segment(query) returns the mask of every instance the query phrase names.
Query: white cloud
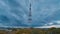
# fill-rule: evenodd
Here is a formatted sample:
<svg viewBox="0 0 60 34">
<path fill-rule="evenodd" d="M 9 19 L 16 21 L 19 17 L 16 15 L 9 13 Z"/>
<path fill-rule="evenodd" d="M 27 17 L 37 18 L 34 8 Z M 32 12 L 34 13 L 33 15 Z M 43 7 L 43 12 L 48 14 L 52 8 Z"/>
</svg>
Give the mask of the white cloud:
<svg viewBox="0 0 60 34">
<path fill-rule="evenodd" d="M 60 24 L 60 21 L 53 21 L 56 23 Z"/>
<path fill-rule="evenodd" d="M 44 25 L 47 25 L 45 26 L 49 25 L 53 25 L 54 23 L 58 23 L 56 25 L 60 24 L 60 21 L 54 21 L 50 22 Z"/>
<path fill-rule="evenodd" d="M 49 25 L 53 25 L 55 23 L 52 22 L 44 24 L 45 26 Z"/>
<path fill-rule="evenodd" d="M 60 24 L 60 21 L 53 21 L 49 23 L 48 23 L 43 26 L 39 27 L 34 27 L 37 28 L 52 28 L 50 27 L 60 28 L 60 25 L 57 25 Z M 52 24 L 57 23 L 59 23 L 55 25 Z M 48 25 L 49 25 L 49 26 L 48 27 Z"/>
<path fill-rule="evenodd" d="M 51 22 L 48 24 L 51 25 L 55 23 Z"/>
<path fill-rule="evenodd" d="M 0 27 L 9 28 L 29 28 L 29 27 L 17 26 L 7 26 L 1 23 L 0 22 Z"/>
<path fill-rule="evenodd" d="M 50 27 L 60 28 L 60 25 L 49 25 L 51 26 L 47 26 L 35 27 L 36 28 L 52 28 Z"/>
</svg>

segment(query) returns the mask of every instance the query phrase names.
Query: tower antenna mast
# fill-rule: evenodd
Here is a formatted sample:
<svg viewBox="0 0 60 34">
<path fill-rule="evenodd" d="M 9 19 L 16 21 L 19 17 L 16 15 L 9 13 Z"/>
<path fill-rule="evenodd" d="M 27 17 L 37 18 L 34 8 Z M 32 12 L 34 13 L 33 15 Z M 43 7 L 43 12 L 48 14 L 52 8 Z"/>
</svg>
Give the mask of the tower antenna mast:
<svg viewBox="0 0 60 34">
<path fill-rule="evenodd" d="M 32 21 L 32 17 L 31 6 L 31 2 L 30 1 L 32 0 L 29 0 L 29 10 L 28 19 L 28 23 L 30 23 L 30 29 L 32 26 L 31 25 Z"/>
</svg>

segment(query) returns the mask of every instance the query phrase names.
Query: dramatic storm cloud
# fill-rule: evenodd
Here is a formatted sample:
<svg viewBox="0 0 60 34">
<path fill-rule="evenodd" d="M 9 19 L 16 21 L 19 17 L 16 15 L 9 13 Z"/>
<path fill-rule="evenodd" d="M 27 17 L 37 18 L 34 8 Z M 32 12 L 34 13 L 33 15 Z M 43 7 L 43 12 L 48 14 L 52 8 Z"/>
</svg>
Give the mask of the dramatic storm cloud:
<svg viewBox="0 0 60 34">
<path fill-rule="evenodd" d="M 60 4 L 60 0 L 29 0 L 31 1 L 27 0 L 0 0 L 0 27 L 5 27 L 3 26 L 8 27 L 16 26 L 20 27 L 25 26 L 25 27 L 29 26 L 30 28 L 30 26 L 34 27 L 39 26 L 39 27 L 43 26 L 47 25 L 45 26 L 49 26 L 52 25 L 50 26 L 54 25 L 60 25 Z M 29 8 L 29 4 L 30 2 L 32 6 L 31 7 L 32 11 L 31 9 L 32 15 L 32 23 L 28 23 L 28 18 Z M 58 23 L 59 23 L 59 24 L 58 24 Z"/>
</svg>

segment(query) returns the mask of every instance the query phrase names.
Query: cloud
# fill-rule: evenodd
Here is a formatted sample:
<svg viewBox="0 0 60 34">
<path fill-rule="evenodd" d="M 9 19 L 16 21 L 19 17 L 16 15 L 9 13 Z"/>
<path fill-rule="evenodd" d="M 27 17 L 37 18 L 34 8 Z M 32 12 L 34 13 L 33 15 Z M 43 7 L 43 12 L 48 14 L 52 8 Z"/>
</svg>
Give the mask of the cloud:
<svg viewBox="0 0 60 34">
<path fill-rule="evenodd" d="M 44 24 L 45 26 L 49 25 L 53 25 L 55 23 L 52 22 Z"/>
<path fill-rule="evenodd" d="M 30 0 L 32 4 L 32 11 L 31 9 L 32 13 L 32 20 L 33 22 L 32 23 L 28 23 L 28 19 L 29 5 L 29 0 L 7 0 L 3 1 L 5 0 L 0 0 L 0 9 L 1 7 L 0 12 L 0 17 L 1 15 L 5 16 L 3 15 L 7 16 L 10 21 L 9 22 L 8 20 L 8 24 L 7 23 L 6 21 L 6 23 L 2 20 L 4 20 L 6 19 L 1 20 L 5 23 L 5 25 L 12 25 L 15 24 L 13 25 L 18 25 L 18 23 L 20 27 L 22 22 L 23 25 L 27 25 L 28 27 L 28 25 L 32 26 L 32 25 L 36 25 L 41 26 L 42 24 L 44 28 L 46 25 L 47 29 L 49 24 L 50 25 L 49 28 L 51 25 L 52 27 L 55 22 L 59 24 L 60 24 L 60 21 L 57 21 L 51 22 L 55 16 L 54 13 L 55 15 L 58 9 L 59 11 L 60 7 L 58 6 L 60 6 L 59 2 L 56 0 Z M 14 27 L 12 26 L 4 26 L 5 27 Z M 2 24 L 0 24 L 2 27 L 3 25 L 3 24 L 1 21 Z M 59 3 L 54 3 L 57 1 Z M 51 4 L 51 2 L 52 2 L 52 3 Z M 53 18 L 52 19 L 52 17 L 53 17 Z M 1 17 L 1 19 L 2 19 L 2 18 Z M 44 27 L 44 25 L 45 25 L 45 26 Z M 55 25 L 54 26 L 55 28 Z M 34 26 L 34 27 L 35 27 L 36 26 Z"/>
<path fill-rule="evenodd" d="M 51 26 L 47 26 L 35 27 L 33 28 L 52 28 L 50 27 L 60 28 L 60 25 L 49 25 Z"/>
<path fill-rule="evenodd" d="M 50 27 L 60 28 L 60 20 L 56 20 L 51 22 L 45 24 L 45 25 L 38 27 L 34 27 L 37 28 L 52 28 Z M 55 25 L 55 23 L 56 23 L 56 24 Z"/>
<path fill-rule="evenodd" d="M 60 21 L 58 19 L 57 21 L 53 21 L 56 23 L 60 24 Z"/>
</svg>

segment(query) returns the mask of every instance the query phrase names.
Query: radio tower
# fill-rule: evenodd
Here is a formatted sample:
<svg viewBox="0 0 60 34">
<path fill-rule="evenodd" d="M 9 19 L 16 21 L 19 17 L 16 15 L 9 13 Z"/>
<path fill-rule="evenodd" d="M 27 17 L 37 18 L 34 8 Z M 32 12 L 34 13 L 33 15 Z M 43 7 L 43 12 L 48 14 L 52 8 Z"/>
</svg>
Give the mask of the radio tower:
<svg viewBox="0 0 60 34">
<path fill-rule="evenodd" d="M 32 29 L 32 17 L 31 6 L 31 1 L 29 4 L 29 9 L 28 20 L 29 25 L 30 23 L 30 28 L 28 29 Z"/>
<path fill-rule="evenodd" d="M 31 4 L 30 2 L 29 13 L 28 18 L 29 16 L 28 21 L 30 24 L 32 22 L 32 18 L 30 17 L 32 17 L 31 12 Z"/>
<path fill-rule="evenodd" d="M 32 20 L 31 16 L 32 18 L 31 9 L 31 0 L 29 0 L 29 9 L 28 18 L 28 22 L 30 25 L 29 26 L 31 27 Z"/>
</svg>

